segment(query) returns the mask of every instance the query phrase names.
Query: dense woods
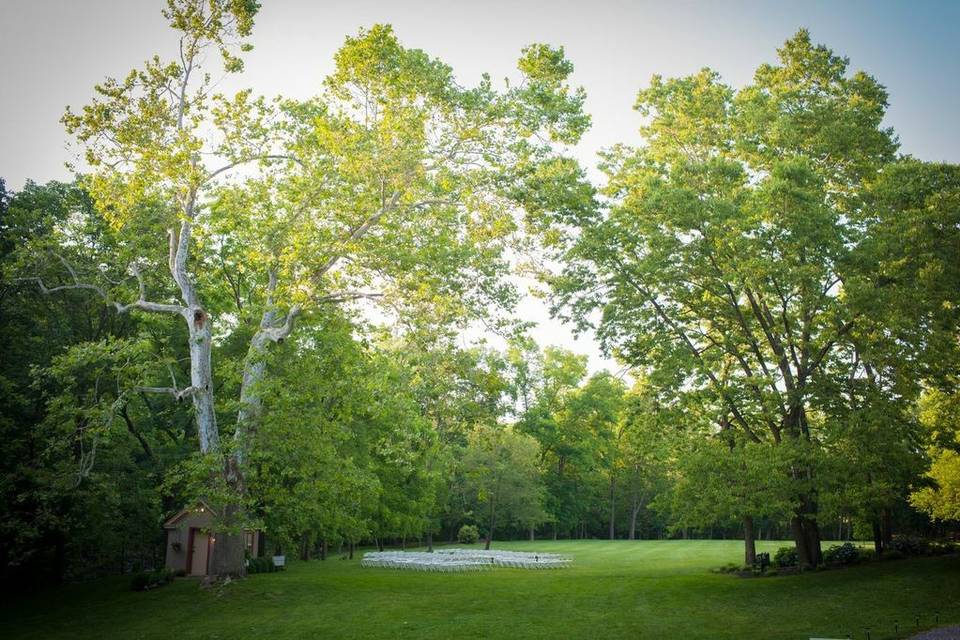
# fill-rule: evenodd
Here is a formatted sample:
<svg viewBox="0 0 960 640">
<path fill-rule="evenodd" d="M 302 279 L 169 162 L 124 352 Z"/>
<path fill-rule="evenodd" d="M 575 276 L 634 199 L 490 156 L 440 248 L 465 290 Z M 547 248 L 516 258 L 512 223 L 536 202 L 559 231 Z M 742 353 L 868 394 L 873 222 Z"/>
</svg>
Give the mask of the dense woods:
<svg viewBox="0 0 960 640">
<path fill-rule="evenodd" d="M 365 545 L 425 545 L 454 540 L 463 525 L 476 525 L 487 546 L 503 538 L 742 538 L 748 564 L 757 539 L 794 539 L 801 565 L 822 563 L 821 540 L 869 539 L 881 555 L 897 534 L 944 536 L 957 529 L 960 512 L 960 167 L 901 156 L 895 132 L 883 125 L 888 96 L 882 84 L 800 30 L 745 87 L 733 88 L 709 68 L 682 79 L 654 77 L 636 98 L 644 124 L 638 136 L 602 154 L 603 184 L 593 184 L 571 150 L 591 123 L 563 49 L 536 43 L 520 51 L 514 78 L 468 85 L 440 60 L 404 46 L 389 26 L 376 25 L 347 38 L 317 96 L 304 100 L 217 93 L 217 77 L 241 73 L 258 6 L 248 1 L 171 0 L 166 12 L 179 53 L 98 85 L 93 102 L 67 111 L 63 121 L 79 153 L 75 180 L 0 189 L 0 581 L 7 586 L 72 580 L 163 564 L 163 520 L 198 499 L 215 507 L 219 519 L 212 573 L 244 575 L 243 529 L 263 530 L 266 551 L 307 560 Z M 584 355 L 531 341 L 516 310 L 520 273 L 537 277 L 556 316 L 594 334 L 623 370 L 590 373 Z"/>
</svg>

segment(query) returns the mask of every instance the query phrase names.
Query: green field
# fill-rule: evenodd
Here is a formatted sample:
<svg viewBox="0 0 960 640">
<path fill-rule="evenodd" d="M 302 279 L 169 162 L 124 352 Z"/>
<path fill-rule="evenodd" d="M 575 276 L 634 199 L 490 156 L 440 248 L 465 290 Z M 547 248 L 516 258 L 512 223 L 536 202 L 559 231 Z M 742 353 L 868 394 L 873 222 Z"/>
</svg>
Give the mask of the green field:
<svg viewBox="0 0 960 640">
<path fill-rule="evenodd" d="M 117 578 L 59 589 L 2 604 L 0 626 L 4 638 L 244 639 L 383 638 L 652 638 L 769 638 L 798 639 L 812 636 L 864 638 L 868 626 L 873 640 L 894 637 L 894 621 L 912 632 L 918 614 L 924 627 L 932 626 L 937 610 L 942 623 L 960 621 L 960 556 L 869 563 L 855 568 L 751 580 L 711 573 L 708 569 L 740 559 L 742 544 L 736 541 L 544 541 L 499 543 L 498 548 L 558 552 L 574 556 L 573 568 L 553 571 L 495 570 L 477 573 L 443 574 L 360 568 L 358 560 L 346 561 L 334 556 L 325 562 L 293 563 L 286 572 L 256 575 L 219 591 L 201 590 L 195 580 L 181 579 L 158 590 L 138 594 L 127 590 L 129 579 Z M 782 543 L 764 542 L 760 550 L 773 550 Z"/>
</svg>

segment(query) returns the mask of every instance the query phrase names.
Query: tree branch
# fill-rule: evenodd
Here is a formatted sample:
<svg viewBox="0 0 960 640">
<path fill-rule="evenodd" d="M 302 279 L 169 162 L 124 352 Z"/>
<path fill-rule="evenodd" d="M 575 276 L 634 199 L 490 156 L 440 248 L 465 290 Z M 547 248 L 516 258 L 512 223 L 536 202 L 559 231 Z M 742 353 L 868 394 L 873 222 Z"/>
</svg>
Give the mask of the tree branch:
<svg viewBox="0 0 960 640">
<path fill-rule="evenodd" d="M 36 282 L 41 292 L 46 295 L 65 290 L 87 290 L 92 291 L 101 297 L 107 305 L 114 307 L 118 313 L 123 314 L 135 309 L 153 312 L 182 314 L 185 310 L 182 306 L 174 304 L 158 303 L 146 300 L 145 286 L 139 266 L 134 262 L 127 268 L 131 275 L 137 279 L 138 283 L 139 296 L 136 301 L 126 304 L 113 300 L 109 294 L 103 287 L 90 283 L 81 282 L 79 276 L 67 260 L 57 254 L 58 259 L 69 273 L 73 281 L 71 284 L 48 287 L 40 276 L 20 278 L 20 280 Z"/>
<path fill-rule="evenodd" d="M 210 173 L 204 181 L 204 183 L 209 182 L 217 176 L 238 166 L 248 163 L 263 160 L 288 160 L 296 163 L 303 167 L 307 166 L 303 162 L 294 156 L 286 154 L 263 154 L 232 162 Z"/>
<path fill-rule="evenodd" d="M 318 304 L 325 304 L 336 303 L 360 299 L 371 299 L 382 298 L 385 294 L 378 292 L 368 292 L 348 290 L 317 297 L 315 300 Z"/>
<path fill-rule="evenodd" d="M 134 389 L 139 392 L 148 393 L 168 394 L 180 401 L 184 398 L 192 395 L 200 391 L 201 389 L 197 387 L 191 386 L 184 389 L 178 389 L 174 387 L 145 387 L 139 386 Z"/>
</svg>

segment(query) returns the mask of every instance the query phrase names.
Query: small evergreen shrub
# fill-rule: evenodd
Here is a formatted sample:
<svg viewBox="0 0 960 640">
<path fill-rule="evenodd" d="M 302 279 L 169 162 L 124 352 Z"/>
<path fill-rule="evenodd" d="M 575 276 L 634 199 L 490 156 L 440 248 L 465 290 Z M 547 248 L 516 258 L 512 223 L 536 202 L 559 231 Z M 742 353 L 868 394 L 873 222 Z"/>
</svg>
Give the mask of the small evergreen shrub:
<svg viewBox="0 0 960 640">
<path fill-rule="evenodd" d="M 826 563 L 831 564 L 850 565 L 859 562 L 860 558 L 860 553 L 857 546 L 849 542 L 839 545 L 834 545 L 830 547 L 824 552 L 823 556 Z"/>
<path fill-rule="evenodd" d="M 474 525 L 463 525 L 458 532 L 457 538 L 460 543 L 465 544 L 474 544 L 479 541 L 479 537 L 480 537 L 478 528 Z"/>
<path fill-rule="evenodd" d="M 790 567 L 798 565 L 798 555 L 795 547 L 780 547 L 774 555 L 773 564 L 777 567 Z"/>
</svg>

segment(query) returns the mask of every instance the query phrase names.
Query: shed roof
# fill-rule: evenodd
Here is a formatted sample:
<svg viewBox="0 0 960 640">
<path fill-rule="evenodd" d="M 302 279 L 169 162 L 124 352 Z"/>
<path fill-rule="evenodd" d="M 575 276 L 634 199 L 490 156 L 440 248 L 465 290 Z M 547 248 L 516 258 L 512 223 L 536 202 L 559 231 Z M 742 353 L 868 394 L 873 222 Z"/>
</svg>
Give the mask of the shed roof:
<svg viewBox="0 0 960 640">
<path fill-rule="evenodd" d="M 172 516 L 164 522 L 163 528 L 176 528 L 176 524 L 185 517 L 197 511 L 207 511 L 214 514 L 216 512 L 206 503 L 202 500 L 198 500 L 192 507 L 186 507 Z"/>
</svg>

